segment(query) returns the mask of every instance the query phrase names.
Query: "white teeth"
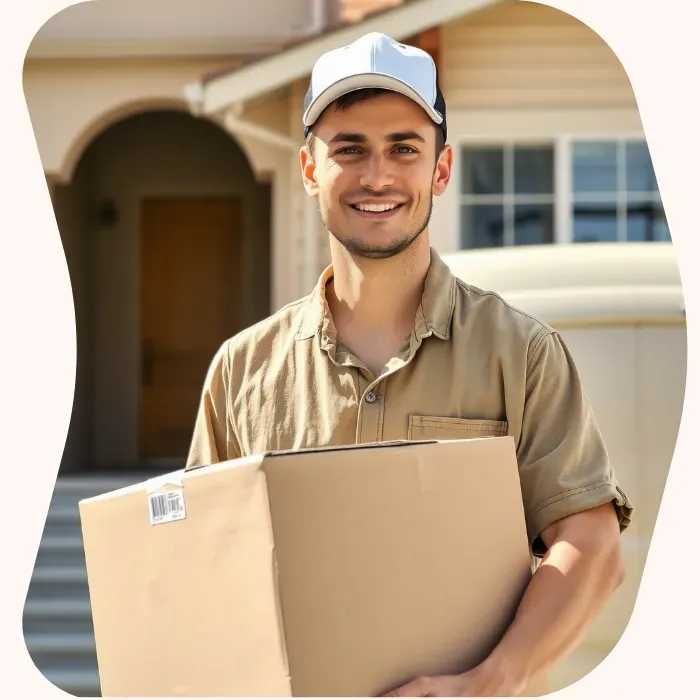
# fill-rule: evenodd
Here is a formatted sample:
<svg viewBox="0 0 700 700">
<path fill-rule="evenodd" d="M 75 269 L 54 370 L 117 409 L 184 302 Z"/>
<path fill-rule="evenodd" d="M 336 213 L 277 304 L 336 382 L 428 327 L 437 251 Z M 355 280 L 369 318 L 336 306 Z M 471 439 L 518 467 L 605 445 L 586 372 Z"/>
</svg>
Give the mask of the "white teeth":
<svg viewBox="0 0 700 700">
<path fill-rule="evenodd" d="M 363 211 L 382 212 L 390 210 L 396 208 L 399 204 L 357 204 L 356 208 Z"/>
</svg>

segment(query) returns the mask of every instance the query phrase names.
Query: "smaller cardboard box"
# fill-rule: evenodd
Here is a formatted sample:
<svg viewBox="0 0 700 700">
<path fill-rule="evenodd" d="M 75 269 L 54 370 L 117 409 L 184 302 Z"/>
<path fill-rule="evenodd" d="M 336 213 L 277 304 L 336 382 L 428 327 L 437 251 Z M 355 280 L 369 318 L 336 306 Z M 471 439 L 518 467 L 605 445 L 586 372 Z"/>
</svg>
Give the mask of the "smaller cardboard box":
<svg viewBox="0 0 700 700">
<path fill-rule="evenodd" d="M 420 675 L 458 673 L 473 667 L 487 656 L 511 621 L 532 572 L 513 440 L 509 437 L 440 442 L 388 443 L 268 454 L 175 473 L 79 503 L 102 694 L 106 696 L 267 696 L 376 697 Z M 546 694 L 544 678 L 527 689 L 525 696 Z"/>
</svg>

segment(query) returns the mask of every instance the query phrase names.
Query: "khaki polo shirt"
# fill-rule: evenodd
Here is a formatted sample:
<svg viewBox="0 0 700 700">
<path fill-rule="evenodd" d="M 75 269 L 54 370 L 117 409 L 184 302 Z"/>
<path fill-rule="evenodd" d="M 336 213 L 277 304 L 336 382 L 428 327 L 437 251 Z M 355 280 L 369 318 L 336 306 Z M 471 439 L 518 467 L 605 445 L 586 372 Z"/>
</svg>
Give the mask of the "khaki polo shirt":
<svg viewBox="0 0 700 700">
<path fill-rule="evenodd" d="M 603 441 L 571 355 L 559 334 L 545 323 L 508 305 L 499 295 L 476 288 L 456 278 L 435 250 L 431 250 L 431 261 L 413 331 L 376 378 L 338 338 L 324 293 L 333 273 L 331 266 L 324 272 L 312 294 L 279 310 L 276 314 L 223 343 L 207 373 L 187 465 L 204 465 L 268 451 L 397 440 L 454 439 L 512 435 L 516 448 L 528 534 L 535 556 L 545 553 L 539 533 L 560 518 L 613 500 L 622 531 L 628 526 L 633 508 L 618 484 Z"/>
</svg>

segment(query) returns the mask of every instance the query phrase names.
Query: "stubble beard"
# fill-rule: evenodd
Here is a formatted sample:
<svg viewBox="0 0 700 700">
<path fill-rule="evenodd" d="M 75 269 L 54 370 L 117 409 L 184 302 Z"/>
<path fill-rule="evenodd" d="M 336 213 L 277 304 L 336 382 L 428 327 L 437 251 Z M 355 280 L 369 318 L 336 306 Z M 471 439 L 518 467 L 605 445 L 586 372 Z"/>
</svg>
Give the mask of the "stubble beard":
<svg viewBox="0 0 700 700">
<path fill-rule="evenodd" d="M 345 249 L 351 257 L 377 260 L 392 258 L 402 253 L 411 247 L 427 228 L 432 215 L 433 199 L 429 192 L 428 201 L 428 209 L 424 218 L 415 226 L 409 223 L 406 230 L 386 246 L 374 246 L 363 239 L 334 230 L 329 225 L 328 218 L 325 214 L 319 200 L 319 208 L 321 217 L 328 231 Z"/>
</svg>

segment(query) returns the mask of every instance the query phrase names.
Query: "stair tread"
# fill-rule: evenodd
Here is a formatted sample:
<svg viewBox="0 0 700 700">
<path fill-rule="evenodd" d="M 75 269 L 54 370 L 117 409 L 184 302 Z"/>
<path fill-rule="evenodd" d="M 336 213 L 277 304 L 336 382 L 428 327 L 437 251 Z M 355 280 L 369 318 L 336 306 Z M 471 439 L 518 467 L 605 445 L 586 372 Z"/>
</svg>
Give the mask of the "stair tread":
<svg viewBox="0 0 700 700">
<path fill-rule="evenodd" d="M 41 548 L 50 549 L 60 549 L 62 550 L 77 549 L 83 550 L 83 539 L 81 534 L 52 534 L 48 533 L 43 537 L 40 544 Z"/>
<path fill-rule="evenodd" d="M 93 652 L 95 648 L 95 641 L 93 635 L 84 633 L 30 633 L 25 636 L 25 642 L 29 651 L 33 653 L 70 651 L 71 652 Z"/>
<path fill-rule="evenodd" d="M 53 668 L 48 666 L 40 672 L 55 685 L 62 688 L 68 687 L 77 688 L 86 688 L 90 689 L 99 687 L 99 677 L 97 669 L 92 667 L 83 667 L 67 668 L 63 666 L 59 668 Z"/>
<path fill-rule="evenodd" d="M 85 565 L 76 565 L 70 566 L 57 566 L 55 565 L 37 566 L 34 571 L 32 578 L 32 582 L 47 582 L 54 581 L 59 582 L 87 581 L 87 574 Z"/>
<path fill-rule="evenodd" d="M 49 617 L 65 619 L 76 617 L 83 617 L 91 615 L 91 606 L 88 599 L 60 599 L 62 598 L 50 599 L 41 598 L 34 600 L 28 600 L 25 607 L 24 612 L 24 617 Z"/>
</svg>

